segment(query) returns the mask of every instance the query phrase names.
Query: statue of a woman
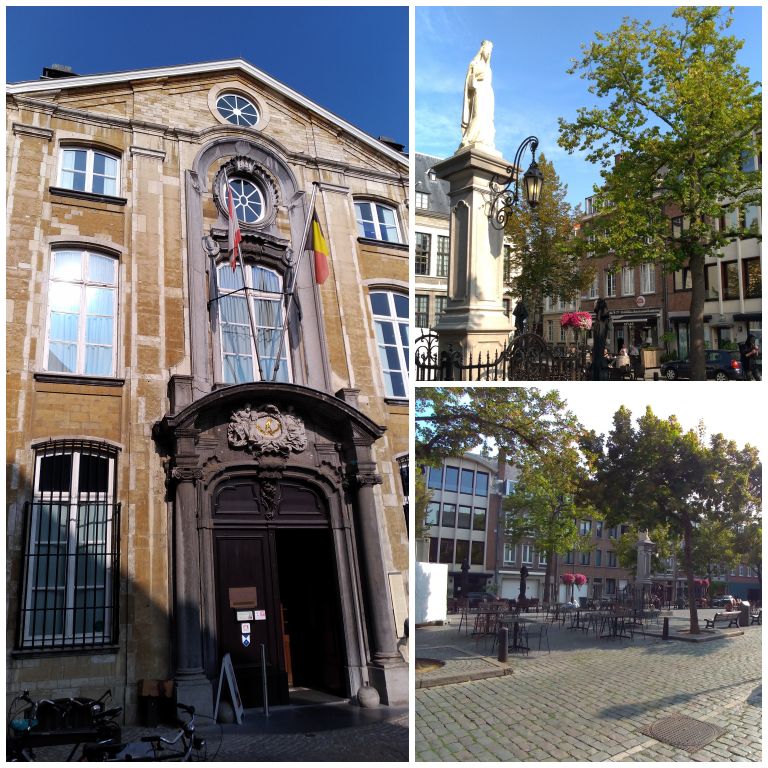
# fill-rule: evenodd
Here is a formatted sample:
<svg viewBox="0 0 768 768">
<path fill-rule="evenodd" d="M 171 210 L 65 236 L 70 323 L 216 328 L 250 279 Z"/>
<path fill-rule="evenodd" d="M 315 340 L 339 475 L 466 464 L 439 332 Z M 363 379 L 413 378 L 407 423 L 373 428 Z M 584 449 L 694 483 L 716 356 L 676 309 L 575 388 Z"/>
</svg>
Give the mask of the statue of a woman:
<svg viewBox="0 0 768 768">
<path fill-rule="evenodd" d="M 485 39 L 482 43 L 479 51 L 469 64 L 465 82 L 462 118 L 462 139 L 459 149 L 470 146 L 476 145 L 495 150 L 494 105 L 494 96 L 492 88 L 492 76 L 490 61 L 493 44 Z"/>
</svg>

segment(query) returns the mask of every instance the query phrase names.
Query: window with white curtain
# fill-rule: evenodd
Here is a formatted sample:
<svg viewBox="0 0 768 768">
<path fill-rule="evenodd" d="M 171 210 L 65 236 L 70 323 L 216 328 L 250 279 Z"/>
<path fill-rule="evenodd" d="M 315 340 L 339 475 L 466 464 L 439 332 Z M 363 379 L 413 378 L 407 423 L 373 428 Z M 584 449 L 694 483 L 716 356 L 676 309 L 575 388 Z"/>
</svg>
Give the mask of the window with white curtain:
<svg viewBox="0 0 768 768">
<path fill-rule="evenodd" d="M 262 266 L 246 264 L 246 280 L 244 284 L 242 271 L 239 264 L 234 272 L 227 262 L 218 266 L 219 318 L 221 345 L 222 377 L 224 382 L 232 384 L 260 380 L 290 382 L 291 378 L 287 332 L 284 328 L 283 285 L 281 276 L 276 271 Z M 251 302 L 255 340 L 251 327 L 247 302 Z"/>
<path fill-rule="evenodd" d="M 115 351 L 118 269 L 117 258 L 88 250 L 68 248 L 54 250 L 52 254 L 48 294 L 47 327 L 44 368 L 51 372 L 110 377 L 115 375 Z"/>
<path fill-rule="evenodd" d="M 117 196 L 120 188 L 119 175 L 120 158 L 104 152 L 88 148 L 62 147 L 60 151 L 58 185 L 62 188 L 102 195 Z"/>
</svg>

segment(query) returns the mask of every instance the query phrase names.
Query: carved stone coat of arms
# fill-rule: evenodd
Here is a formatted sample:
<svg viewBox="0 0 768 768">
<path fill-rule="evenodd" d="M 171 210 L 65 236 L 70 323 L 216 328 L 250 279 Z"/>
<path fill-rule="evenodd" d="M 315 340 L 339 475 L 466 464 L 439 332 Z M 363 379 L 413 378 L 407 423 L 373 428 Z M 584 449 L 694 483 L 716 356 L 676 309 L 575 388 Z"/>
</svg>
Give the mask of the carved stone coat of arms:
<svg viewBox="0 0 768 768">
<path fill-rule="evenodd" d="M 303 420 L 290 414 L 281 413 L 275 405 L 268 405 L 260 409 L 254 409 L 249 402 L 243 408 L 232 413 L 227 432 L 229 445 L 233 448 L 242 448 L 255 455 L 270 454 L 287 456 L 290 452 L 300 453 L 307 447 L 307 439 Z"/>
</svg>

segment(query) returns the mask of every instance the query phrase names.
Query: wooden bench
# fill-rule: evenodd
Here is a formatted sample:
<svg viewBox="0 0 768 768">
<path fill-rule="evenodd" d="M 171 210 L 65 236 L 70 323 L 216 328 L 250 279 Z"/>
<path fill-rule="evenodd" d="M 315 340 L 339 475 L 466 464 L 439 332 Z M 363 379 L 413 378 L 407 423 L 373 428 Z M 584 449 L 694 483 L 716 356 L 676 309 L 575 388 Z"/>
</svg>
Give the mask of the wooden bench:
<svg viewBox="0 0 768 768">
<path fill-rule="evenodd" d="M 705 619 L 706 624 L 706 628 L 715 628 L 715 624 L 719 621 L 724 622 L 728 621 L 728 628 L 733 626 L 738 627 L 741 614 L 737 611 L 728 611 L 726 612 L 715 613 L 712 619 Z"/>
</svg>

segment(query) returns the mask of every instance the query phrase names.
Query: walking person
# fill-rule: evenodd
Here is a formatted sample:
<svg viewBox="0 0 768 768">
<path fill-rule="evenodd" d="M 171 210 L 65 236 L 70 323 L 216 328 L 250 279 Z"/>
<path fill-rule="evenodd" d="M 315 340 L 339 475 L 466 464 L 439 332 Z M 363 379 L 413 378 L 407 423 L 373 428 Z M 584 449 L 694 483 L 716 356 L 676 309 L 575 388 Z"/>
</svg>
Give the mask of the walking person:
<svg viewBox="0 0 768 768">
<path fill-rule="evenodd" d="M 754 334 L 749 334 L 745 342 L 740 347 L 741 361 L 745 380 L 752 380 L 761 381 L 761 376 L 757 366 L 757 358 L 759 354 L 759 349 L 756 338 Z"/>
</svg>

